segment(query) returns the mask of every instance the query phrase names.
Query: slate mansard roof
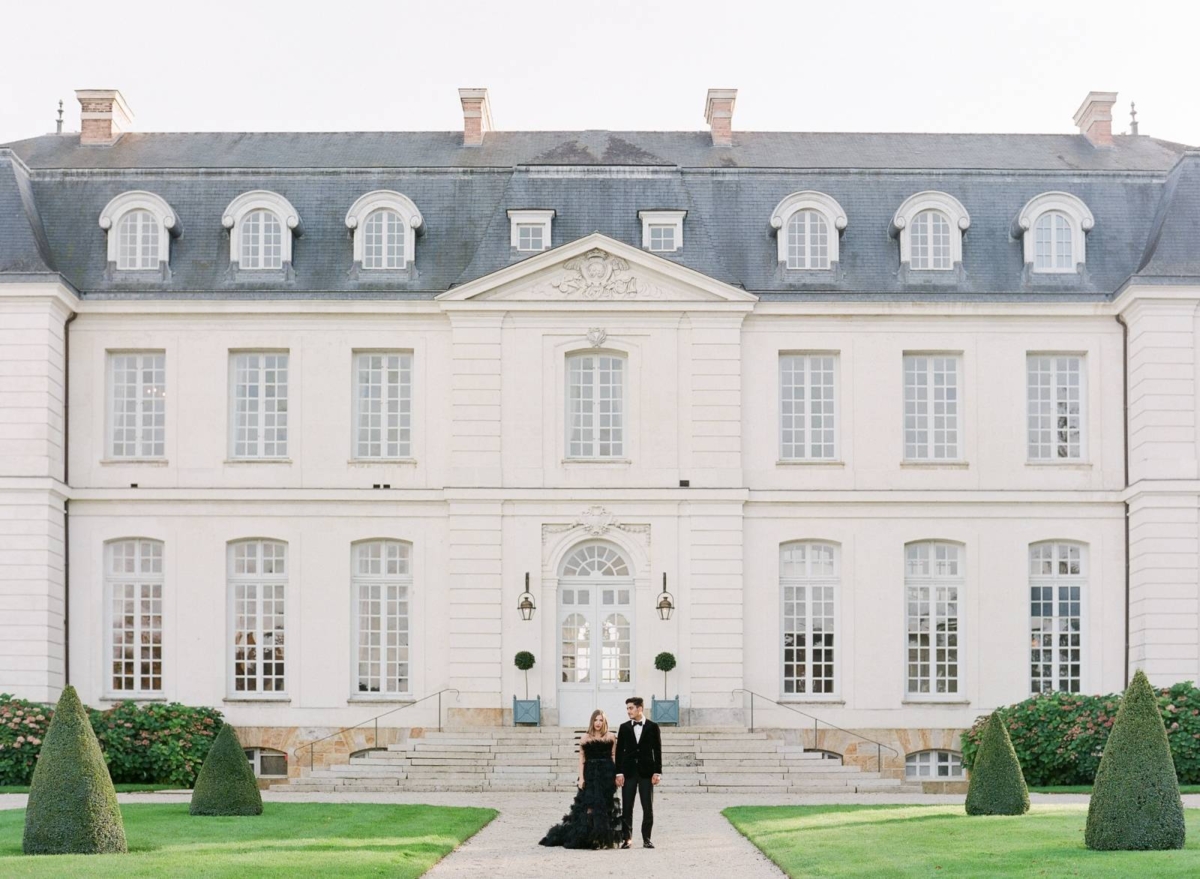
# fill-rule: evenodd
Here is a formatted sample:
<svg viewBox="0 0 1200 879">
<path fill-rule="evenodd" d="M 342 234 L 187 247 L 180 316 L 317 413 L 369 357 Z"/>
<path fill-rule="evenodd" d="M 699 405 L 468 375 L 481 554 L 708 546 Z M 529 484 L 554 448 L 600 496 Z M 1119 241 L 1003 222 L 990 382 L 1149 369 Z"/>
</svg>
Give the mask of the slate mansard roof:
<svg viewBox="0 0 1200 879">
<path fill-rule="evenodd" d="M 1111 148 L 1095 148 L 1083 135 L 735 133 L 733 147 L 713 147 L 708 132 L 581 132 L 489 132 L 480 148 L 465 148 L 459 132 L 366 133 L 126 134 L 112 146 L 80 146 L 78 135 L 46 135 L 0 147 L 0 281 L 58 273 L 85 297 L 162 297 L 166 296 L 428 298 L 519 261 L 510 249 L 508 209 L 554 208 L 553 247 L 597 231 L 636 247 L 641 245 L 640 209 L 686 209 L 683 250 L 665 257 L 768 299 L 804 298 L 1106 299 L 1134 276 L 1152 284 L 1200 281 L 1200 151 L 1145 136 L 1117 136 Z M 295 205 L 304 233 L 293 245 L 294 279 L 253 283 L 229 271 L 229 233 L 220 224 L 223 210 L 238 194 L 257 189 L 276 191 Z M 100 213 L 113 196 L 144 189 L 162 196 L 177 213 L 185 232 L 170 243 L 170 280 L 130 281 L 109 276 Z M 397 190 L 412 199 L 425 218 L 411 278 L 374 280 L 355 272 L 346 212 L 359 195 L 378 189 Z M 1021 239 L 1012 235 L 1015 216 L 1030 198 L 1046 191 L 1068 191 L 1084 201 L 1094 216 L 1083 274 L 1032 276 L 1025 271 Z M 961 273 L 903 273 L 889 223 L 904 198 L 924 190 L 940 190 L 955 196 L 970 213 Z M 848 215 L 837 272 L 785 272 L 780 268 L 770 214 L 784 195 L 812 189 L 835 197 Z"/>
</svg>

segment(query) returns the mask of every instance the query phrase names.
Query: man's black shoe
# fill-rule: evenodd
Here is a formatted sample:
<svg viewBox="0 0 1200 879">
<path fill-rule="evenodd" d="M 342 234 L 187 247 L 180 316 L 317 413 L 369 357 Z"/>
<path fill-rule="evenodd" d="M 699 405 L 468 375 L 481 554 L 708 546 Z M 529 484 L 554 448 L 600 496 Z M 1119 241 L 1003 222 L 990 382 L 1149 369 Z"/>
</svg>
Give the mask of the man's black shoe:
<svg viewBox="0 0 1200 879">
<path fill-rule="evenodd" d="M 653 844 L 649 839 L 643 840 L 643 848 L 652 849 L 655 848 Z"/>
</svg>

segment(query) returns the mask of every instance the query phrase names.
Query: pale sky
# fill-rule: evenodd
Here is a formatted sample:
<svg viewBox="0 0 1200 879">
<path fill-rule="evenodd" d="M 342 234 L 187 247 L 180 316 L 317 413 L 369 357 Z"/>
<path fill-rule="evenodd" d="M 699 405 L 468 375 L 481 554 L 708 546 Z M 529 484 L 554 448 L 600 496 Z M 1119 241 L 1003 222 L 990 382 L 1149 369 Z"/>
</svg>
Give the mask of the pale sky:
<svg viewBox="0 0 1200 879">
<path fill-rule="evenodd" d="M 79 130 L 78 88 L 119 88 L 134 111 L 136 131 L 460 130 L 462 123 L 457 87 L 489 87 L 494 123 L 498 130 L 702 130 L 705 91 L 710 87 L 739 88 L 733 130 L 848 131 L 1073 132 L 1072 115 L 1089 90 L 1119 91 L 1113 132 L 1126 131 L 1130 99 L 1136 101 L 1142 134 L 1200 146 L 1199 1 L 901 0 L 862 2 L 712 2 L 479 0 L 230 2 L 0 0 L 0 30 L 6 33 L 0 63 L 0 143 L 53 131 L 57 100 L 64 99 L 66 131 Z"/>
</svg>

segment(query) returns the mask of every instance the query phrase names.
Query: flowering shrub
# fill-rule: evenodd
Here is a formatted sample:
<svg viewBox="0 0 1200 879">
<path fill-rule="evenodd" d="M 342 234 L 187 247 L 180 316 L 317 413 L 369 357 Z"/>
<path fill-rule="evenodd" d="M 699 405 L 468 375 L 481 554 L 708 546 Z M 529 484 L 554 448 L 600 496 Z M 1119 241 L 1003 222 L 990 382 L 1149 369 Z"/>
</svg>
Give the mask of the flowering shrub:
<svg viewBox="0 0 1200 879">
<path fill-rule="evenodd" d="M 1031 786 L 1092 784 L 1121 700 L 1121 694 L 1094 696 L 1056 692 L 1038 695 L 999 710 L 1010 735 L 1027 783 Z M 1200 691 L 1190 681 L 1155 691 L 1166 728 L 1177 775 L 1181 784 L 1200 783 Z M 987 716 L 979 717 L 962 738 L 963 763 L 969 769 L 973 764 Z"/>
<path fill-rule="evenodd" d="M 139 706 L 132 702 L 124 702 L 107 711 L 88 711 L 90 722 L 99 742 L 114 783 L 148 783 L 192 786 L 210 746 L 222 724 L 222 715 L 215 709 L 156 703 Z M 53 713 L 50 706 L 0 694 L 0 785 L 29 785 L 41 745 Z"/>
</svg>

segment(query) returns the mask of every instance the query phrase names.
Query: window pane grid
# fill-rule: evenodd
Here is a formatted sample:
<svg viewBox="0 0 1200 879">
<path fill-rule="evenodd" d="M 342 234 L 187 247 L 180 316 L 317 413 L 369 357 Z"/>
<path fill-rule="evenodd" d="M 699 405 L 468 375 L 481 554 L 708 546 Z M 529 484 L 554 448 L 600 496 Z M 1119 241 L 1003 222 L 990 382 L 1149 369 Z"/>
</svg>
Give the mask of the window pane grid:
<svg viewBox="0 0 1200 879">
<path fill-rule="evenodd" d="M 621 457 L 623 453 L 623 416 L 624 358 L 613 355 L 583 355 L 568 358 L 568 457 L 593 458 Z"/>
<path fill-rule="evenodd" d="M 230 592 L 232 604 L 232 640 L 233 690 L 238 693 L 285 693 L 285 626 L 286 546 L 282 543 L 267 541 L 249 541 L 233 545 L 231 552 Z"/>
<path fill-rule="evenodd" d="M 278 269 L 282 267 L 282 225 L 274 213 L 264 210 L 250 211 L 242 220 L 240 231 L 241 250 L 239 267 L 243 269 Z"/>
<path fill-rule="evenodd" d="M 1035 693 L 1060 691 L 1076 693 L 1081 692 L 1082 668 L 1082 594 L 1086 586 L 1083 546 L 1063 543 L 1037 544 L 1030 549 L 1031 684 L 1031 691 Z"/>
<path fill-rule="evenodd" d="M 781 416 L 781 458 L 785 460 L 800 459 L 836 459 L 834 355 L 788 355 L 780 358 Z"/>
<path fill-rule="evenodd" d="M 382 541 L 358 545 L 355 549 L 355 572 L 353 585 L 358 623 L 355 650 L 357 669 L 357 690 L 361 693 L 411 693 L 410 664 L 410 596 L 412 584 L 409 546 L 395 541 Z"/>
<path fill-rule="evenodd" d="M 952 544 L 924 543 L 906 547 L 906 577 L 907 693 L 912 694 L 952 695 L 959 693 L 960 672 L 959 663 L 959 607 L 960 589 L 964 586 L 961 548 Z"/>
<path fill-rule="evenodd" d="M 412 382 L 412 355 L 400 353 L 363 353 L 356 356 L 356 423 L 355 456 L 359 458 L 402 458 L 411 456 Z"/>
<path fill-rule="evenodd" d="M 233 397 L 234 457 L 239 458 L 287 457 L 288 405 L 288 354 L 247 353 L 234 356 L 234 393 Z"/>
<path fill-rule="evenodd" d="M 110 684 L 112 690 L 124 693 L 158 693 L 162 691 L 163 595 L 162 544 L 156 541 L 136 541 L 130 540 L 108 545 L 107 585 L 110 619 Z"/>
<path fill-rule="evenodd" d="M 787 268 L 792 269 L 829 269 L 829 260 L 828 226 L 825 219 L 818 211 L 804 210 L 795 212 L 789 219 L 787 229 Z"/>
<path fill-rule="evenodd" d="M 405 268 L 405 229 L 403 219 L 397 212 L 385 209 L 372 212 L 367 218 L 363 228 L 363 242 L 362 265 L 364 269 L 389 269 L 396 270 Z"/>
<path fill-rule="evenodd" d="M 586 617 L 582 614 L 569 614 L 564 621 L 560 629 L 561 649 L 561 683 L 587 683 L 591 681 L 591 636 Z"/>
<path fill-rule="evenodd" d="M 829 544 L 801 543 L 785 545 L 781 550 L 781 592 L 784 628 L 782 646 L 783 676 L 783 692 L 790 695 L 803 694 L 831 694 L 835 692 L 835 594 L 838 587 L 835 548 Z"/>
<path fill-rule="evenodd" d="M 960 754 L 946 751 L 927 751 L 908 755 L 906 759 L 906 778 L 914 779 L 925 778 L 962 778 L 964 773 Z"/>
<path fill-rule="evenodd" d="M 158 269 L 159 264 L 159 244 L 160 240 L 159 227 L 157 220 L 151 212 L 144 210 L 134 210 L 125 214 L 120 221 L 117 231 L 117 269 L 124 270 Z"/>
<path fill-rule="evenodd" d="M 631 679 L 631 628 L 628 618 L 622 614 L 611 614 L 605 617 L 601 633 L 600 657 L 601 661 L 601 684 L 614 684 L 629 683 Z"/>
<path fill-rule="evenodd" d="M 952 268 L 950 236 L 950 224 L 945 215 L 938 211 L 923 211 L 914 216 L 909 233 L 910 255 L 910 268 L 920 270 L 942 270 Z"/>
<path fill-rule="evenodd" d="M 958 358 L 954 356 L 926 355 L 904 355 L 905 429 L 905 459 L 910 460 L 955 460 L 959 458 L 959 415 Z"/>
<path fill-rule="evenodd" d="M 1029 355 L 1027 365 L 1028 409 L 1028 452 L 1030 460 L 1081 459 L 1083 450 L 1083 357 L 1068 355 Z"/>
<path fill-rule="evenodd" d="M 1071 271 L 1075 269 L 1075 261 L 1073 251 L 1072 225 L 1068 217 L 1060 212 L 1048 212 L 1041 215 L 1036 222 L 1034 230 L 1035 257 L 1034 268 L 1039 271 Z"/>
<path fill-rule="evenodd" d="M 112 457 L 163 457 L 165 453 L 165 354 L 138 352 L 111 355 L 111 407 L 110 414 L 111 436 L 110 453 Z"/>
<path fill-rule="evenodd" d="M 544 227 L 540 224 L 519 224 L 517 228 L 518 236 L 518 251 L 540 251 L 544 249 Z"/>
<path fill-rule="evenodd" d="M 674 225 L 658 224 L 651 224 L 649 228 L 650 236 L 650 251 L 669 252 L 676 250 L 675 237 L 675 229 Z"/>
</svg>

